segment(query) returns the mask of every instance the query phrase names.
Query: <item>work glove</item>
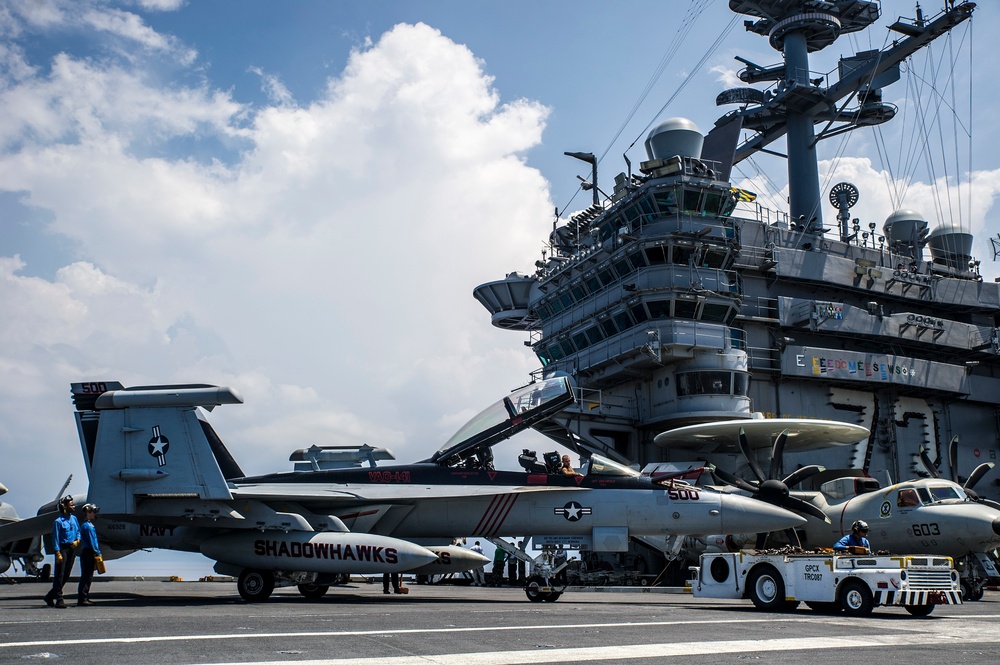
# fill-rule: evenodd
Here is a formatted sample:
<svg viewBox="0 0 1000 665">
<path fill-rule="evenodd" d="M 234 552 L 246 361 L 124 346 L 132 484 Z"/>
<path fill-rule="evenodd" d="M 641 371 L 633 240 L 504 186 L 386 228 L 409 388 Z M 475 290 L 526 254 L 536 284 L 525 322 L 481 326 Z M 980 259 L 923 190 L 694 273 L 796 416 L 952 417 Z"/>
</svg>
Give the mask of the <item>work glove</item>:
<svg viewBox="0 0 1000 665">
<path fill-rule="evenodd" d="M 61 552 L 57 551 L 55 554 L 55 559 L 57 563 L 61 563 L 63 560 L 63 556 Z"/>
<path fill-rule="evenodd" d="M 81 540 L 77 539 L 73 541 L 70 546 L 74 549 L 75 549 L 80 545 L 80 541 Z"/>
</svg>

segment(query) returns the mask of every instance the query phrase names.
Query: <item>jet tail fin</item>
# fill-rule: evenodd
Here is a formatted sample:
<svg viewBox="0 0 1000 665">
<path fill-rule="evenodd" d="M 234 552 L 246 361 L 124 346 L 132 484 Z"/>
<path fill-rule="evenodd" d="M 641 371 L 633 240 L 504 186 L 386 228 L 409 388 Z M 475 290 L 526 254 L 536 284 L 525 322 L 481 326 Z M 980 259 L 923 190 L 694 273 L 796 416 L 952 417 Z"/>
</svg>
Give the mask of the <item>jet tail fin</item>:
<svg viewBox="0 0 1000 665">
<path fill-rule="evenodd" d="M 203 500 L 232 499 L 226 479 L 244 476 L 243 472 L 198 408 L 212 409 L 217 405 L 243 403 L 243 398 L 234 389 L 200 384 L 151 386 L 126 388 L 117 382 L 87 382 L 70 384 L 77 411 L 75 416 L 86 467 L 91 481 L 88 500 L 99 505 L 105 515 L 132 515 L 145 498 L 197 498 Z"/>
</svg>

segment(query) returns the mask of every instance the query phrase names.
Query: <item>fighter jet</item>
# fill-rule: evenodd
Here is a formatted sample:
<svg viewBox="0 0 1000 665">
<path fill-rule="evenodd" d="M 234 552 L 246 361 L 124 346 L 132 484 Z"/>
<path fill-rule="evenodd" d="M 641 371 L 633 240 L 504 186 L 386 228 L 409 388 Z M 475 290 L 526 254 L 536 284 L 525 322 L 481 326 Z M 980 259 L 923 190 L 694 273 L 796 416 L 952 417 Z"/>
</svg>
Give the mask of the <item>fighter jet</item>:
<svg viewBox="0 0 1000 665">
<path fill-rule="evenodd" d="M 859 519 L 869 524 L 869 537 L 874 548 L 902 554 L 932 554 L 952 556 L 961 572 L 965 599 L 981 599 L 987 577 L 999 576 L 987 553 L 1000 546 L 1000 504 L 978 496 L 972 488 L 993 466 L 989 463 L 978 466 L 963 486 L 957 482 L 957 440 L 953 439 L 950 448 L 950 464 L 955 480 L 944 479 L 924 452 L 919 456 L 932 478 L 911 480 L 885 487 L 862 470 L 827 470 L 817 466 L 806 466 L 779 480 L 778 474 L 786 444 L 799 450 L 858 442 L 868 437 L 868 429 L 855 425 L 804 419 L 778 419 L 751 421 L 727 421 L 687 427 L 660 434 L 654 440 L 662 445 L 679 447 L 705 441 L 740 449 L 754 478 L 751 482 L 720 469 L 712 470 L 717 479 L 742 492 L 804 514 L 809 522 L 795 532 L 803 547 L 831 547 Z M 752 450 L 770 446 L 770 471 L 765 475 Z M 789 490 L 809 479 L 814 490 Z M 986 575 L 979 575 L 978 564 Z"/>
<path fill-rule="evenodd" d="M 234 389 L 200 384 L 125 388 L 118 382 L 72 383 L 78 430 L 90 481 L 88 500 L 102 507 L 98 533 L 103 541 L 119 549 L 160 548 L 199 552 L 216 561 L 217 573 L 238 576 L 238 592 L 249 601 L 264 601 L 276 586 L 298 585 L 304 595 L 315 597 L 325 593 L 332 578 L 343 573 L 409 572 L 430 574 L 459 571 L 482 565 L 468 550 L 419 543 L 449 543 L 454 536 L 497 537 L 541 533 L 589 538 L 597 550 L 618 546 L 632 535 L 674 535 L 768 531 L 802 525 L 805 520 L 796 514 L 751 498 L 645 478 L 636 471 L 598 456 L 589 457 L 579 475 L 557 475 L 543 465 L 525 459 L 519 472 L 494 469 L 491 446 L 574 402 L 574 390 L 566 377 L 536 382 L 509 395 L 477 415 L 431 457 L 417 464 L 275 473 L 248 478 L 200 410 L 244 402 Z"/>
<path fill-rule="evenodd" d="M 51 564 L 40 565 L 44 560 L 42 535 L 50 533 L 53 521 L 58 514 L 55 501 L 40 508 L 36 516 L 22 519 L 11 504 L 0 501 L 0 574 L 4 573 L 13 566 L 19 566 L 26 575 L 48 581 L 51 571 Z M 62 495 L 71 482 L 71 475 L 57 493 L 57 497 Z M 0 496 L 5 495 L 8 491 L 4 485 L 0 483 Z"/>
</svg>

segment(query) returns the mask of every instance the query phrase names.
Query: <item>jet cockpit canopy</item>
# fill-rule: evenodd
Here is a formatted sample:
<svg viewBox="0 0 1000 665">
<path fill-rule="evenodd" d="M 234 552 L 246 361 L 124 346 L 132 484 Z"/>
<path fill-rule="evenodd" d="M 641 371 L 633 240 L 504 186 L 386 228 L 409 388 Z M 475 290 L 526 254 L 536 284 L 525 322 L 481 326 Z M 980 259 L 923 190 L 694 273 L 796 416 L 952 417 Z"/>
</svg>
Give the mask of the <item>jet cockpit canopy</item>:
<svg viewBox="0 0 1000 665">
<path fill-rule="evenodd" d="M 427 461 L 445 466 L 454 466 L 469 462 L 482 465 L 492 465 L 492 455 L 489 448 L 557 412 L 575 402 L 574 391 L 568 377 L 555 377 L 530 384 L 513 392 L 476 415 L 463 426 Z"/>
</svg>

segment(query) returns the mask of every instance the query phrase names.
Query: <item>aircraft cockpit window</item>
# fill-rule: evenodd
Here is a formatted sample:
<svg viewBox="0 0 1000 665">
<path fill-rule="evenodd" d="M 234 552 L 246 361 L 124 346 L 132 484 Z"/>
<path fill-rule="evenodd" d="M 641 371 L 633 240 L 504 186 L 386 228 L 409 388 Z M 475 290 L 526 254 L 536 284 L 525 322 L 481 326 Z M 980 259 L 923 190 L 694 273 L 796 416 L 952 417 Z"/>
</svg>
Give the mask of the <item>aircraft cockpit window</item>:
<svg viewBox="0 0 1000 665">
<path fill-rule="evenodd" d="M 897 506 L 902 507 L 914 507 L 920 505 L 920 500 L 915 489 L 910 488 L 899 489 L 897 501 Z"/>
<path fill-rule="evenodd" d="M 934 502 L 950 500 L 964 500 L 965 496 L 961 494 L 955 487 L 947 485 L 941 486 L 932 486 L 929 488 Z"/>
<path fill-rule="evenodd" d="M 923 504 L 927 504 L 932 503 L 932 499 L 930 494 L 926 488 L 920 486 L 917 490 L 919 497 Z"/>
<path fill-rule="evenodd" d="M 460 464 L 476 456 L 475 463 L 486 464 L 483 450 L 544 418 L 574 400 L 572 387 L 566 377 L 559 377 L 541 381 L 521 388 L 477 414 L 455 433 L 437 452 L 429 461 L 450 465 Z"/>
<path fill-rule="evenodd" d="M 636 477 L 641 475 L 639 471 L 609 459 L 601 457 L 597 455 L 592 455 L 586 469 L 587 475 L 628 477 Z"/>
</svg>

